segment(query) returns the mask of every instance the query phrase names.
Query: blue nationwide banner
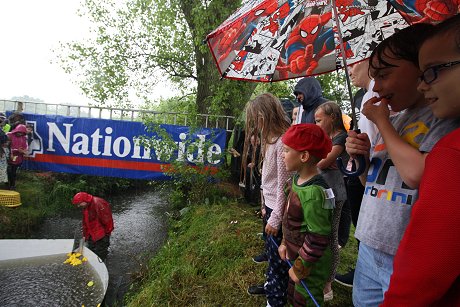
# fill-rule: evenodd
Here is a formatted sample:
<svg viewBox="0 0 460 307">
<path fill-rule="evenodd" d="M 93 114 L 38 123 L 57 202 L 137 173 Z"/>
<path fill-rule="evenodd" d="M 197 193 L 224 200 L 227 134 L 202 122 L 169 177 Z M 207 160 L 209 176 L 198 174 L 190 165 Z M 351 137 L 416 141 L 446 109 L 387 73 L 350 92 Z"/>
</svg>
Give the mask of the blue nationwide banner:
<svg viewBox="0 0 460 307">
<path fill-rule="evenodd" d="M 186 161 L 192 164 L 204 164 L 214 169 L 222 163 L 222 154 L 225 150 L 226 133 L 225 129 L 216 129 L 200 128 L 192 131 L 190 127 L 171 125 L 160 125 L 162 133 L 148 132 L 146 126 L 140 122 L 87 118 L 78 118 L 54 115 L 42 115 L 23 113 L 27 124 L 33 125 L 33 136 L 29 138 L 29 155 L 22 167 L 26 169 L 126 178 L 136 179 L 157 180 L 170 179 L 162 170 L 172 161 Z M 164 142 L 161 136 L 165 132 L 174 142 Z M 147 144 L 142 139 L 149 139 Z"/>
</svg>

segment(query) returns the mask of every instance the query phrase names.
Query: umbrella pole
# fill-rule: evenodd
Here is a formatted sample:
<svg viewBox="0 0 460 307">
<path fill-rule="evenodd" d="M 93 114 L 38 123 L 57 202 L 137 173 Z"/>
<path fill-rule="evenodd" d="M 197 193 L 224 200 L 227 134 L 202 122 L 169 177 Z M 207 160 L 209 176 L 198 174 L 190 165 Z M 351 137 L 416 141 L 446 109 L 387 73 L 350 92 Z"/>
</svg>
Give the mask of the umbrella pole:
<svg viewBox="0 0 460 307">
<path fill-rule="evenodd" d="M 347 66 L 346 56 L 340 24 L 340 22 L 336 5 L 336 0 L 331 1 L 334 13 L 334 17 L 337 29 L 339 40 L 340 48 L 342 56 L 343 65 L 345 72 L 346 78 L 346 82 L 350 99 L 350 103 L 351 105 L 353 129 L 358 133 L 360 132 L 359 128 L 356 114 L 355 109 L 355 101 L 353 97 L 348 69 Z M 358 177 L 364 172 L 366 163 L 364 156 L 361 155 L 357 157 L 358 163 L 358 168 L 354 171 L 348 171 L 345 166 L 344 162 L 340 157 L 336 160 L 338 168 L 340 169 L 342 173 L 350 177 Z M 356 169 L 356 163 L 354 159 L 352 163 Z"/>
<path fill-rule="evenodd" d="M 347 66 L 347 61 L 346 56 L 345 49 L 343 45 L 343 38 L 340 26 L 339 20 L 338 13 L 335 0 L 332 0 L 332 4 L 334 12 L 334 18 L 337 26 L 337 30 L 339 39 L 340 48 L 342 56 L 343 66 L 345 71 L 347 88 L 349 94 L 352 112 L 352 118 L 354 130 L 358 130 L 358 125 L 356 116 L 355 107 L 355 102 L 353 98 L 352 90 L 351 85 L 350 78 Z"/>
</svg>

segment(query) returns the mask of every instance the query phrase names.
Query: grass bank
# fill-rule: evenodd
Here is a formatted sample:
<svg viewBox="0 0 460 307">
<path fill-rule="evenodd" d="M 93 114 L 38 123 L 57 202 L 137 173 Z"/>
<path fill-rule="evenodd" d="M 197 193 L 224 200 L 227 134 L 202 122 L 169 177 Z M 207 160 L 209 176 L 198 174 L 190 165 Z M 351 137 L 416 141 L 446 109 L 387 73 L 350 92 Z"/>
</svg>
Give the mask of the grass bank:
<svg viewBox="0 0 460 307">
<path fill-rule="evenodd" d="M 16 191 L 20 193 L 21 201 L 21 205 L 13 208 L 0 206 L 0 239 L 11 238 L 27 238 L 44 217 L 52 215 L 66 209 L 58 203 L 48 203 L 49 196 L 47 194 L 49 182 L 54 179 L 47 173 L 40 174 L 21 171 L 18 174 Z"/>
<path fill-rule="evenodd" d="M 257 218 L 254 212 L 254 208 L 246 204 L 234 202 L 228 203 L 203 206 L 194 206 L 180 218 L 171 222 L 169 238 L 166 244 L 150 262 L 140 277 L 139 285 L 133 286 L 134 291 L 125 298 L 127 306 L 265 306 L 265 298 L 251 296 L 246 293 L 247 287 L 252 284 L 263 283 L 266 265 L 254 263 L 250 258 L 263 250 L 263 241 L 256 235 L 261 229 L 261 220 Z M 352 306 L 351 299 L 351 289 L 333 283 L 335 300 L 324 306 Z M 351 239 L 347 247 L 342 250 L 342 262 L 338 271 L 345 272 L 349 266 L 354 266 L 356 249 L 355 239 Z"/>
</svg>

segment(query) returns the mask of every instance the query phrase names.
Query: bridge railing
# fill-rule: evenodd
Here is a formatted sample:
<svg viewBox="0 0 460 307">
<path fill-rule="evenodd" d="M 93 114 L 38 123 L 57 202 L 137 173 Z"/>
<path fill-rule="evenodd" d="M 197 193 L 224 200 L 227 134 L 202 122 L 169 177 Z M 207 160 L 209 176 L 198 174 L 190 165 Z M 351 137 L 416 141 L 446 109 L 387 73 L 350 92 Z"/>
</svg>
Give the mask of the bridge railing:
<svg viewBox="0 0 460 307">
<path fill-rule="evenodd" d="M 136 121 L 142 121 L 148 119 L 153 122 L 159 124 L 165 124 L 203 127 L 206 128 L 219 128 L 224 129 L 228 132 L 233 131 L 236 119 L 232 116 L 204 114 L 190 114 L 174 112 L 162 112 L 140 109 L 132 109 L 112 108 L 92 106 L 84 106 L 60 104 L 50 104 L 37 102 L 33 102 L 9 100 L 0 100 L 0 109 L 38 114 L 49 114 L 65 116 L 91 118 Z"/>
</svg>

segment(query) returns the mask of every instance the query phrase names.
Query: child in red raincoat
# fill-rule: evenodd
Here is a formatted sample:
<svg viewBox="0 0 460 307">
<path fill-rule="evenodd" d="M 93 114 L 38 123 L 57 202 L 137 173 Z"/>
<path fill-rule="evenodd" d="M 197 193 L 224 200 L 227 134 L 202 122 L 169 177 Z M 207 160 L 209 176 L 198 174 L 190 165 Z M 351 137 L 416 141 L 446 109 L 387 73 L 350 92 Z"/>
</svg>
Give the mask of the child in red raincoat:
<svg viewBox="0 0 460 307">
<path fill-rule="evenodd" d="M 17 170 L 21 165 L 24 159 L 24 155 L 26 155 L 28 151 L 27 136 L 26 137 L 27 131 L 26 126 L 22 124 L 18 124 L 12 131 L 7 134 L 10 142 L 10 158 L 8 162 L 7 172 L 8 178 L 8 185 L 10 190 L 15 190 L 16 180 L 17 174 Z"/>
<path fill-rule="evenodd" d="M 113 219 L 110 204 L 104 199 L 89 194 L 85 192 L 78 192 L 73 198 L 71 203 L 82 209 L 83 217 L 82 221 L 84 237 L 88 244 L 88 248 L 101 258 L 104 262 L 108 253 L 108 248 L 110 245 L 110 235 L 114 228 Z"/>
</svg>

